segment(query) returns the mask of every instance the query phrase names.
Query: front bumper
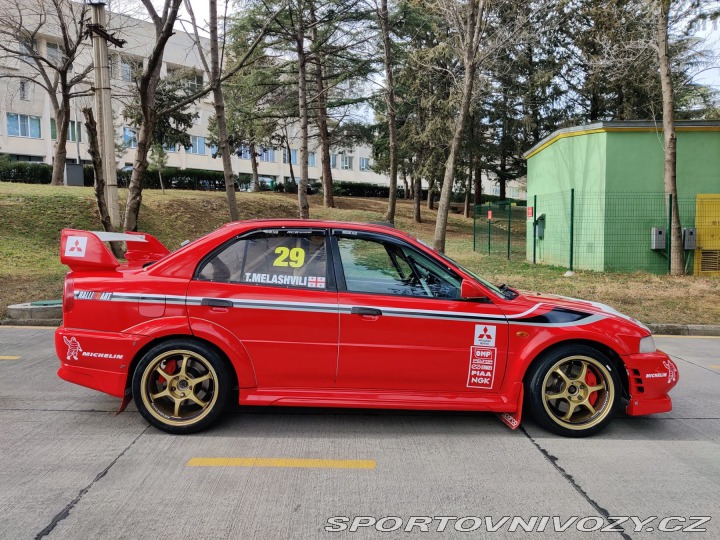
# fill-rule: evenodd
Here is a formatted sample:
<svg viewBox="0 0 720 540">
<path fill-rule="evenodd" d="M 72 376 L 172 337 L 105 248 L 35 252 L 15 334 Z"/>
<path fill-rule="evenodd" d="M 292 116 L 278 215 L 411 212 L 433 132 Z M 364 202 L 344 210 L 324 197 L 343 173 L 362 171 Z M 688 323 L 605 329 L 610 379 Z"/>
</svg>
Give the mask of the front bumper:
<svg viewBox="0 0 720 540">
<path fill-rule="evenodd" d="M 659 351 L 651 353 L 645 353 L 622 356 L 627 371 L 630 399 L 626 411 L 628 415 L 637 416 L 667 412 L 672 409 L 672 403 L 668 393 L 677 383 L 679 379 L 679 372 L 677 366 L 666 353 Z"/>
</svg>

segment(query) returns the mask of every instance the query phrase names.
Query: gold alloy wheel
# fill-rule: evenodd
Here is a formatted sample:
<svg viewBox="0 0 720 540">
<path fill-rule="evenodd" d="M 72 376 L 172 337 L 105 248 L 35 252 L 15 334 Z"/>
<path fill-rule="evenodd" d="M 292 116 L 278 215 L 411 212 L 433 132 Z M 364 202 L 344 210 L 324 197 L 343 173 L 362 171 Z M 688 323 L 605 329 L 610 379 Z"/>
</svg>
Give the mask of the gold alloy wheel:
<svg viewBox="0 0 720 540">
<path fill-rule="evenodd" d="M 187 426 L 197 423 L 211 412 L 218 398 L 217 385 L 217 374 L 210 361 L 200 354 L 187 350 L 171 350 L 158 356 L 149 363 L 142 376 L 141 383 L 141 399 L 149 413 L 162 423 L 173 426 Z"/>
<path fill-rule="evenodd" d="M 611 413 L 615 395 L 615 388 L 612 377 L 606 366 L 594 358 L 576 355 L 563 358 L 549 369 L 543 380 L 543 403 L 546 411 L 553 420 L 562 427 L 573 430 L 583 430 L 599 424 Z"/>
</svg>

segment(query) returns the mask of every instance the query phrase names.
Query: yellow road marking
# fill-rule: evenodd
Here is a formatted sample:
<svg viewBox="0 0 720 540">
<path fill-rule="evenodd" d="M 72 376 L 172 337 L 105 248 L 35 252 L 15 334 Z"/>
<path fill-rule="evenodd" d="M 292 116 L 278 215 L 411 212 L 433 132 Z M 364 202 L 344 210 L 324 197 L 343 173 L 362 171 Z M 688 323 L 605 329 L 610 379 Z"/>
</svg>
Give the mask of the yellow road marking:
<svg viewBox="0 0 720 540">
<path fill-rule="evenodd" d="M 191 467 L 268 467 L 291 468 L 324 468 L 347 469 L 373 469 L 377 466 L 375 460 L 353 460 L 319 459 L 275 458 L 204 458 L 196 457 L 189 460 L 185 465 Z"/>
<path fill-rule="evenodd" d="M 13 325 L 0 325 L 0 329 L 23 329 L 46 330 L 54 330 L 58 328 L 54 326 L 35 326 Z"/>
<path fill-rule="evenodd" d="M 21 356 L 0 356 L 0 360 L 17 360 L 21 359 Z"/>
<path fill-rule="evenodd" d="M 709 367 L 712 369 L 720 369 L 720 365 L 710 365 Z"/>
</svg>

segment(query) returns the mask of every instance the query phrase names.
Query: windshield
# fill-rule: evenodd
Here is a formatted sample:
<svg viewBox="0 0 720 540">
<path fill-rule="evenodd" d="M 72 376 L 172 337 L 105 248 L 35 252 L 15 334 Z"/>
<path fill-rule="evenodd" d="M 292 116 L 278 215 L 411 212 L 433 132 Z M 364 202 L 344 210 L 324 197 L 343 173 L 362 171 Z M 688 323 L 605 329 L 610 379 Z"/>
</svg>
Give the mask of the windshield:
<svg viewBox="0 0 720 540">
<path fill-rule="evenodd" d="M 470 270 L 460 264 L 449 257 L 441 253 L 436 252 L 440 257 L 458 268 L 472 277 L 477 281 L 490 290 L 498 296 L 507 300 L 508 296 L 501 289 L 485 280 Z"/>
</svg>

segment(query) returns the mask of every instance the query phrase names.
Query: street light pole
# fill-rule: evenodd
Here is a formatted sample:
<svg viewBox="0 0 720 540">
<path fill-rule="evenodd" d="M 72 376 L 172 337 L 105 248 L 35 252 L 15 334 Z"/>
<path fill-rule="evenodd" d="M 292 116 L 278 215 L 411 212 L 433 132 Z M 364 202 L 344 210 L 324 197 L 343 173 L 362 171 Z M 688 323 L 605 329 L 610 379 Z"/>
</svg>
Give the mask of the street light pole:
<svg viewBox="0 0 720 540">
<path fill-rule="evenodd" d="M 90 0 L 92 11 L 92 29 L 95 93 L 95 101 L 98 117 L 98 136 L 101 155 L 104 164 L 105 180 L 105 197 L 112 228 L 117 231 L 121 225 L 119 209 L 119 204 L 117 180 L 117 168 L 115 164 L 115 134 L 112 113 L 109 63 L 107 42 L 108 36 L 104 29 L 106 22 L 105 2 L 101 0 Z"/>
</svg>

